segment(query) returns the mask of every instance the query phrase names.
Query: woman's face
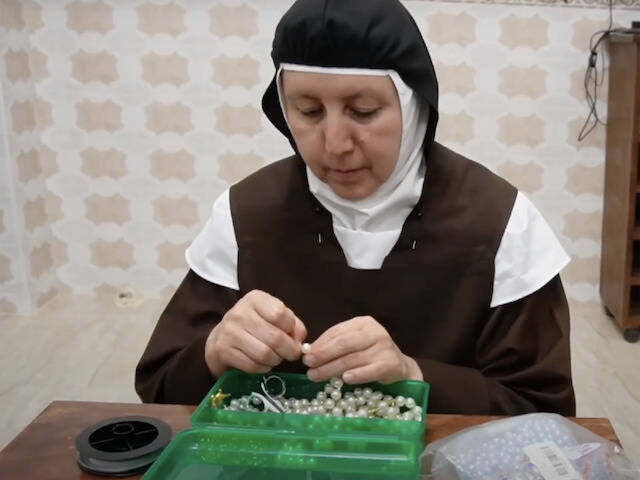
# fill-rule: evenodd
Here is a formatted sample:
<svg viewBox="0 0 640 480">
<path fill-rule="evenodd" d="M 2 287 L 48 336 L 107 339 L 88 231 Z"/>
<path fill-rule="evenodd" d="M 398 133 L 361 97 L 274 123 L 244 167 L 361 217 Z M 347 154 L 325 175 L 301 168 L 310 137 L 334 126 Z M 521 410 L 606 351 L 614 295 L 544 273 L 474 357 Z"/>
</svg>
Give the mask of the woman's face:
<svg viewBox="0 0 640 480">
<path fill-rule="evenodd" d="M 393 81 L 387 76 L 349 75 L 284 71 L 282 82 L 287 120 L 297 147 L 305 162 L 315 175 L 341 197 L 351 200 L 362 199 L 372 194 L 389 178 L 395 167 L 399 153 L 402 131 L 401 109 Z"/>
</svg>

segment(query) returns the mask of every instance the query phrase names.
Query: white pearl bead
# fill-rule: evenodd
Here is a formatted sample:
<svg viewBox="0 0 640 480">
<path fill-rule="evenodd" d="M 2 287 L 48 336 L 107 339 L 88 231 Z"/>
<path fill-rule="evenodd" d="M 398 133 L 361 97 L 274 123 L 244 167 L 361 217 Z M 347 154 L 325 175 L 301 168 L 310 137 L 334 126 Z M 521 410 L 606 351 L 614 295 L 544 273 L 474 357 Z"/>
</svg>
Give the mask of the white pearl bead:
<svg viewBox="0 0 640 480">
<path fill-rule="evenodd" d="M 329 383 L 328 383 L 324 386 L 324 390 L 327 395 L 329 395 L 336 389 Z"/>
<path fill-rule="evenodd" d="M 365 408 L 363 407 L 359 409 L 358 408 L 357 413 L 358 417 L 365 418 L 368 416 L 368 410 Z"/>
<path fill-rule="evenodd" d="M 383 398 L 383 399 L 386 403 L 390 405 L 394 402 L 394 398 L 393 397 L 389 395 L 385 395 Z"/>
<path fill-rule="evenodd" d="M 355 412 L 353 411 L 347 411 L 345 415 L 345 417 L 350 418 L 355 418 L 357 416 Z"/>
<path fill-rule="evenodd" d="M 395 400 L 397 406 L 401 407 L 405 405 L 405 397 L 401 395 L 398 395 Z"/>
<path fill-rule="evenodd" d="M 371 388 L 367 387 L 363 389 L 363 395 L 366 396 L 370 396 L 373 392 Z"/>
<path fill-rule="evenodd" d="M 371 397 L 377 400 L 382 400 L 383 396 L 382 392 L 378 391 L 376 391 L 372 393 Z"/>
<path fill-rule="evenodd" d="M 369 398 L 366 403 L 367 407 L 376 407 L 378 402 L 374 399 L 373 398 Z"/>
<path fill-rule="evenodd" d="M 416 414 L 422 414 L 422 408 L 419 406 L 414 406 L 412 409 L 413 413 Z"/>
<path fill-rule="evenodd" d="M 301 346 L 301 350 L 303 354 L 307 354 L 309 353 L 311 349 L 311 345 L 308 343 L 303 343 Z"/>
<path fill-rule="evenodd" d="M 332 416 L 339 417 L 339 416 L 343 416 L 343 410 L 338 407 L 334 407 L 331 411 Z"/>
<path fill-rule="evenodd" d="M 335 402 L 333 399 L 329 398 L 324 401 L 324 406 L 325 410 L 330 410 L 334 408 L 335 406 Z"/>
<path fill-rule="evenodd" d="M 399 412 L 399 408 L 394 406 L 390 406 L 387 410 L 387 416 L 395 418 L 398 414 Z"/>
<path fill-rule="evenodd" d="M 341 391 L 337 390 L 334 390 L 330 395 L 333 400 L 336 401 L 340 399 L 341 399 L 342 396 Z"/>
<path fill-rule="evenodd" d="M 309 406 L 309 400 L 305 398 L 304 398 L 300 400 L 302 406 L 307 407 Z"/>
<path fill-rule="evenodd" d="M 405 406 L 410 409 L 416 406 L 414 398 L 408 397 L 405 402 Z"/>
<path fill-rule="evenodd" d="M 310 401 L 310 406 L 314 407 L 319 405 L 320 403 L 319 399 L 317 398 L 315 398 Z"/>
<path fill-rule="evenodd" d="M 343 398 L 348 399 L 355 399 L 354 393 L 349 391 L 348 392 L 344 392 L 343 397 Z"/>
<path fill-rule="evenodd" d="M 342 388 L 342 387 L 344 383 L 340 378 L 331 378 L 330 381 L 331 385 L 335 388 L 338 389 Z"/>
<path fill-rule="evenodd" d="M 359 397 L 363 395 L 363 391 L 362 388 L 358 388 L 360 387 L 356 388 L 355 387 L 354 392 L 353 390 L 354 396 Z"/>
<path fill-rule="evenodd" d="M 317 400 L 322 401 L 326 400 L 327 396 L 325 392 L 323 391 L 319 391 L 316 396 Z"/>
<path fill-rule="evenodd" d="M 348 405 L 347 401 L 343 399 L 339 399 L 336 404 L 338 407 L 344 410 L 346 409 Z"/>
<path fill-rule="evenodd" d="M 362 406 L 366 404 L 367 403 L 367 399 L 365 397 L 361 396 L 357 397 L 356 398 L 356 405 L 358 406 Z"/>
</svg>

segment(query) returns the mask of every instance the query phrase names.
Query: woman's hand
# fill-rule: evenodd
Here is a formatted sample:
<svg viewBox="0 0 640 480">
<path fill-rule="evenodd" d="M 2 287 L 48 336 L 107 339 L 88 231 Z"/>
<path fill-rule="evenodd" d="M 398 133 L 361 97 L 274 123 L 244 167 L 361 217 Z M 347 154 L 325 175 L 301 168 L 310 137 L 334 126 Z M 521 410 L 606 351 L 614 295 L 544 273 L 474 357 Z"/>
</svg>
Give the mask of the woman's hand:
<svg viewBox="0 0 640 480">
<path fill-rule="evenodd" d="M 346 383 L 357 384 L 375 381 L 386 384 L 401 380 L 423 380 L 423 375 L 415 360 L 403 354 L 394 342 L 385 328 L 370 316 L 355 318 L 335 325 L 322 334 L 311 346 L 310 353 L 303 357 L 303 362 L 309 367 L 308 376 L 311 381 L 321 381 L 334 377 L 341 377 Z"/>
<path fill-rule="evenodd" d="M 263 291 L 253 290 L 241 298 L 224 316 L 220 322 L 210 332 L 205 345 L 205 361 L 213 376 L 218 377 L 229 368 L 236 368 L 249 373 L 265 373 L 285 359 L 291 361 L 297 360 L 301 355 L 300 345 L 307 335 L 306 327 L 283 302 Z"/>
</svg>

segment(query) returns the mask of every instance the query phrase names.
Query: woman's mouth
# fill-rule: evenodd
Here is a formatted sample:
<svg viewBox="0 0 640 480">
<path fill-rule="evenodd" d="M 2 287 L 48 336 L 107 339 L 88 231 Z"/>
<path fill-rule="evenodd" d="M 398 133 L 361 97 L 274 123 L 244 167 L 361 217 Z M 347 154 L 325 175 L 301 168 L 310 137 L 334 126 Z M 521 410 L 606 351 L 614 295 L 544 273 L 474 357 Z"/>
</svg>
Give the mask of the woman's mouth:
<svg viewBox="0 0 640 480">
<path fill-rule="evenodd" d="M 363 173 L 364 173 L 365 169 L 361 167 L 362 168 L 342 169 L 329 169 L 329 175 L 335 180 L 342 183 L 351 183 L 358 180 Z"/>
</svg>

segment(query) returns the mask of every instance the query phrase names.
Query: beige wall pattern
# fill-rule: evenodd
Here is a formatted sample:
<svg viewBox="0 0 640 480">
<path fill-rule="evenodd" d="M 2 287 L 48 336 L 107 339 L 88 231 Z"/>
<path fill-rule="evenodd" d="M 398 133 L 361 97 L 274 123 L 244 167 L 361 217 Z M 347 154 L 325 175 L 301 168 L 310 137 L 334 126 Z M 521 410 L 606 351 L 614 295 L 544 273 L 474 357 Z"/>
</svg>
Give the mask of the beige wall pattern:
<svg viewBox="0 0 640 480">
<path fill-rule="evenodd" d="M 609 0 L 443 0 L 447 2 L 458 3 L 473 3 L 496 4 L 523 5 L 555 6 L 564 7 L 582 7 L 591 8 L 599 6 L 604 6 L 608 8 Z M 637 8 L 640 4 L 640 0 L 612 0 L 612 5 L 616 8 Z M 416 1 L 426 1 L 424 2 L 441 1 L 439 0 L 413 0 Z"/>
<path fill-rule="evenodd" d="M 208 217 L 213 200 L 227 186 L 260 167 L 289 153 L 290 148 L 259 110 L 260 98 L 273 72 L 268 52 L 276 22 L 292 1 L 187 0 L 183 1 L 119 0 L 0 0 L 0 78 L 1 82 L 0 127 L 0 311 L 29 311 L 61 291 L 79 294 L 112 293 L 124 284 L 133 284 L 149 295 L 167 294 L 175 288 L 186 271 L 183 252 Z M 582 144 L 575 140 L 587 110 L 581 84 L 587 57 L 588 37 L 607 24 L 608 11 L 600 7 L 568 8 L 452 2 L 406 1 L 423 33 L 435 62 L 441 85 L 441 119 L 438 140 L 498 172 L 528 194 L 545 215 L 574 260 L 563 274 L 569 296 L 576 301 L 597 301 L 605 131 L 600 127 Z M 634 3 L 626 0 L 615 12 L 616 23 L 627 25 L 638 15 L 624 6 Z"/>
</svg>

